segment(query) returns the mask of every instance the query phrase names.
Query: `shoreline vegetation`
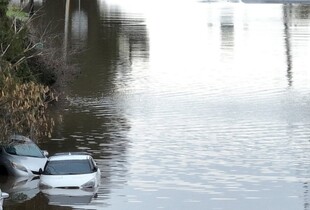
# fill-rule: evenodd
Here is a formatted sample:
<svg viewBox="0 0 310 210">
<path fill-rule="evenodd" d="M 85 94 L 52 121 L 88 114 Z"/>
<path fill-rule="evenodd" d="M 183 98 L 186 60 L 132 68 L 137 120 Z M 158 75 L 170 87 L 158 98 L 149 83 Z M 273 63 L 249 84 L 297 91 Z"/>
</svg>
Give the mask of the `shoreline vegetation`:
<svg viewBox="0 0 310 210">
<path fill-rule="evenodd" d="M 36 139 L 42 136 L 51 136 L 52 130 L 55 124 L 53 119 L 48 113 L 48 108 L 58 100 L 60 90 L 66 82 L 66 74 L 74 75 L 73 66 L 67 65 L 65 61 L 56 57 L 60 53 L 56 53 L 56 49 L 52 48 L 51 40 L 43 35 L 38 36 L 31 25 L 33 17 L 29 17 L 27 13 L 22 12 L 20 8 L 15 8 L 9 5 L 9 0 L 1 0 L 0 3 L 0 143 L 5 141 L 9 135 L 16 133 L 31 137 Z"/>
</svg>

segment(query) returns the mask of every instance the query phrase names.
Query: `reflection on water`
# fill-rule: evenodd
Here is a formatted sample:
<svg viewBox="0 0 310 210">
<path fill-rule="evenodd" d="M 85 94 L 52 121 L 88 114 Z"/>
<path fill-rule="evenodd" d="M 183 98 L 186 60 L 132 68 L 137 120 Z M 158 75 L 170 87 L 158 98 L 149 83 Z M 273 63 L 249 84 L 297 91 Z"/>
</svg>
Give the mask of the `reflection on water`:
<svg viewBox="0 0 310 210">
<path fill-rule="evenodd" d="M 38 185 L 39 181 L 39 177 L 2 177 L 0 178 L 1 182 L 1 190 L 8 193 L 10 196 L 9 198 L 5 200 L 5 202 L 14 203 L 22 203 L 35 197 L 39 192 Z"/>
<path fill-rule="evenodd" d="M 87 206 L 92 200 L 92 199 L 97 197 L 97 190 L 99 189 L 95 188 L 97 189 L 92 189 L 88 191 L 77 189 L 46 189 L 42 190 L 42 192 L 48 200 L 48 204 L 51 205 L 72 206 L 79 206 L 79 208 L 83 208 L 87 209 L 88 208 L 84 206 Z"/>
<path fill-rule="evenodd" d="M 52 139 L 41 144 L 52 154 L 59 151 L 87 151 L 93 154 L 102 172 L 102 179 L 97 198 L 87 199 L 87 206 L 75 204 L 68 206 L 62 202 L 54 202 L 54 198 L 61 198 L 57 192 L 52 200 L 41 191 L 29 201 L 24 202 L 26 209 L 52 209 L 56 208 L 67 209 L 87 208 L 92 209 L 252 209 L 309 210 L 310 124 L 310 82 L 308 77 L 310 48 L 310 6 L 301 4 L 246 4 L 236 1 L 204 1 L 184 0 L 180 1 L 104 0 L 78 0 L 42 1 L 44 15 L 40 20 L 47 23 L 53 20 L 52 34 L 61 33 L 68 41 L 59 40 L 59 45 L 64 49 L 79 49 L 79 56 L 69 57 L 68 62 L 76 62 L 82 69 L 81 75 L 73 83 L 68 94 L 68 104 L 58 110 L 63 116 L 62 123 L 57 124 Z M 25 209 L 12 202 L 8 209 Z"/>
</svg>

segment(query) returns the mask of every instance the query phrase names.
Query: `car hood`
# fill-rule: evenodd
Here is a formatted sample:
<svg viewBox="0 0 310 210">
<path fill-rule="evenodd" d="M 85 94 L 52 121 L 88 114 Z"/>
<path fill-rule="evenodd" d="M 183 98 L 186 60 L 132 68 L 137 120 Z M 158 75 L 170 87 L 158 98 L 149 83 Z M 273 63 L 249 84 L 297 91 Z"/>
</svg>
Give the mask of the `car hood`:
<svg viewBox="0 0 310 210">
<path fill-rule="evenodd" d="M 10 156 L 9 161 L 17 163 L 25 167 L 29 170 L 33 172 L 39 172 L 40 168 L 41 169 L 43 170 L 45 165 L 47 161 L 47 159 L 46 157 L 40 158 L 35 157 L 17 156 Z"/>
<path fill-rule="evenodd" d="M 94 181 L 97 186 L 98 184 L 98 178 L 97 173 L 91 173 L 89 174 L 67 175 L 44 175 L 42 174 L 40 178 L 40 185 L 47 185 L 54 188 L 61 188 L 80 187 L 84 184 L 92 180 Z"/>
</svg>

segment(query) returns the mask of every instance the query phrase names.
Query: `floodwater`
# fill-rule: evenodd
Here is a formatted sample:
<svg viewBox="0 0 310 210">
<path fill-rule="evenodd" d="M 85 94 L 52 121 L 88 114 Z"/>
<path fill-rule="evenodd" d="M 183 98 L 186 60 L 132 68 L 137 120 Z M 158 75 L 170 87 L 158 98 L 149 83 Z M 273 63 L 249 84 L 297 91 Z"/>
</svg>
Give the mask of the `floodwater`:
<svg viewBox="0 0 310 210">
<path fill-rule="evenodd" d="M 47 149 L 51 154 L 63 151 L 86 151 L 92 153 L 102 172 L 101 185 L 96 196 L 83 191 L 48 193 L 37 188 L 37 179 L 22 180 L 10 178 L 1 182 L 2 191 L 12 191 L 9 198 L 4 201 L 4 210 L 81 209 L 139 209 L 200 210 L 310 210 L 310 196 L 310 38 L 310 5 L 296 3 L 274 3 L 225 1 L 165 0 L 46 0 L 35 4 L 44 14 L 41 19 L 49 29 L 47 33 L 60 35 L 59 47 L 63 49 L 63 56 L 80 67 L 81 73 L 68 87 L 68 101 L 56 111 L 59 117 L 52 137 L 40 144 L 43 149 Z M 73 49 L 79 53 L 72 56 L 69 52 Z"/>
</svg>

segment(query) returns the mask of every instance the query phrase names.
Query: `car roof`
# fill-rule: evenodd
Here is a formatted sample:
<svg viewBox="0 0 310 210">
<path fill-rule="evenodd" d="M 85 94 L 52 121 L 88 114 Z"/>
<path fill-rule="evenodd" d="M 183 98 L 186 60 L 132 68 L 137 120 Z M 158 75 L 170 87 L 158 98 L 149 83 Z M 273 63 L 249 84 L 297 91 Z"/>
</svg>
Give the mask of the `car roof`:
<svg viewBox="0 0 310 210">
<path fill-rule="evenodd" d="M 17 141 L 24 142 L 32 142 L 32 140 L 25 136 L 19 135 L 14 134 L 16 135 L 11 135 L 9 138 L 10 141 L 14 141 L 19 142 Z"/>
<path fill-rule="evenodd" d="M 90 154 L 82 152 L 69 152 L 65 153 L 57 153 L 52 156 L 49 157 L 50 162 L 51 161 L 62 160 L 78 160 L 89 159 L 91 158 Z"/>
</svg>

